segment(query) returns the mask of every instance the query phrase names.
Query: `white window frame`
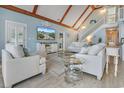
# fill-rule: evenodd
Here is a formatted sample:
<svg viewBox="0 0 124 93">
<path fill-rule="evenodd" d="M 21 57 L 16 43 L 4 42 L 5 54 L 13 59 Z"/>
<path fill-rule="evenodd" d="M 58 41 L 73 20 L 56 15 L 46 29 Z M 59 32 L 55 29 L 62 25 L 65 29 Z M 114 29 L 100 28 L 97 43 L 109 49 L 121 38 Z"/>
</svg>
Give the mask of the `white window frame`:
<svg viewBox="0 0 124 93">
<path fill-rule="evenodd" d="M 23 43 L 24 47 L 27 47 L 27 24 L 22 23 L 8 20 L 5 20 L 5 45 L 8 41 L 8 30 L 9 32 L 7 25 L 8 27 L 9 22 L 11 24 L 20 25 L 25 27 L 24 38 L 24 42 Z M 14 43 L 17 45 L 18 45 L 17 33 L 16 28 L 15 26 L 15 32 L 16 30 L 15 34 L 16 32 L 16 37 L 14 38 L 16 38 Z M 17 39 L 17 40 L 16 41 L 16 39 Z"/>
</svg>

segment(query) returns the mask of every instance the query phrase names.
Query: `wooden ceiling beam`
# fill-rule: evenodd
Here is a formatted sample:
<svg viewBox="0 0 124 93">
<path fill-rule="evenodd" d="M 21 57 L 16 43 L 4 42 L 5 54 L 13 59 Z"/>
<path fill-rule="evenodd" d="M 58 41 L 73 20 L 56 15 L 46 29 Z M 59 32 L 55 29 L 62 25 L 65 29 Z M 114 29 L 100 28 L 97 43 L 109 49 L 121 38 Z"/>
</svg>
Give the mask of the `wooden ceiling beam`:
<svg viewBox="0 0 124 93">
<path fill-rule="evenodd" d="M 65 24 L 59 23 L 61 22 L 58 22 L 49 18 L 47 18 L 43 16 L 36 14 L 33 13 L 22 9 L 16 7 L 11 5 L 0 5 L 0 7 L 6 9 L 16 12 L 26 15 L 30 16 L 43 20 L 56 24 L 61 26 L 69 28 L 76 31 L 76 29 L 72 28 L 72 27 Z"/>
<path fill-rule="evenodd" d="M 72 27 L 74 27 L 83 16 L 86 12 L 90 6 L 88 5 L 85 9 L 81 15 L 76 21 Z"/>
<path fill-rule="evenodd" d="M 84 23 L 90 16 L 94 11 L 94 10 L 99 9 L 104 7 L 102 6 L 97 8 L 96 9 L 94 5 L 89 6 L 93 9 L 92 10 L 89 14 L 81 24 L 76 30 L 78 30 L 82 27 Z"/>
<path fill-rule="evenodd" d="M 83 26 L 84 22 L 88 19 L 95 9 L 93 10 L 89 13 L 89 14 L 81 24 L 76 30 L 78 30 Z"/>
<path fill-rule="evenodd" d="M 93 5 L 89 6 L 92 8 L 93 11 L 95 8 L 95 6 Z"/>
<path fill-rule="evenodd" d="M 62 18 L 60 21 L 60 24 L 62 22 L 68 13 L 72 6 L 73 5 L 69 5 L 68 9 L 67 9 Z"/>
<path fill-rule="evenodd" d="M 95 10 L 98 9 L 103 8 L 103 6 L 102 6 L 95 8 Z"/>
<path fill-rule="evenodd" d="M 38 5 L 35 5 L 33 10 L 33 14 L 36 14 L 38 7 Z"/>
</svg>

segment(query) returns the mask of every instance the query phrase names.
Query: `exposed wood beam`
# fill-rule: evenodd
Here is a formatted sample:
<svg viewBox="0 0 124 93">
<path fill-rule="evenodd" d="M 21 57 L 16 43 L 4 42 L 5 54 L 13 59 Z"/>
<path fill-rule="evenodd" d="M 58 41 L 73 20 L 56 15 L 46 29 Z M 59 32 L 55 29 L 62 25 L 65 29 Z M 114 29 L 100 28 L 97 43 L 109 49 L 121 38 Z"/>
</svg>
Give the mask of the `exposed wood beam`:
<svg viewBox="0 0 124 93">
<path fill-rule="evenodd" d="M 62 18 L 60 21 L 61 22 L 62 22 L 68 13 L 72 6 L 73 5 L 69 5 L 68 9 L 67 9 Z"/>
<path fill-rule="evenodd" d="M 124 5 L 119 5 L 120 9 L 122 7 L 124 7 Z"/>
<path fill-rule="evenodd" d="M 85 9 L 81 15 L 76 21 L 73 26 L 74 27 L 83 16 L 86 12 L 90 6 L 88 5 Z"/>
<path fill-rule="evenodd" d="M 43 20 L 48 21 L 55 24 L 60 25 L 64 27 L 66 27 L 76 31 L 76 29 L 72 28 L 72 27 L 65 24 L 63 24 L 54 20 L 53 20 L 49 18 L 47 18 L 43 16 L 41 16 L 37 14 L 35 14 L 31 12 L 21 9 L 11 5 L 0 5 L 1 8 L 3 8 L 16 12 L 30 16 Z"/>
<path fill-rule="evenodd" d="M 98 9 L 103 8 L 103 6 L 102 6 L 95 8 L 95 10 Z"/>
<path fill-rule="evenodd" d="M 95 6 L 93 5 L 91 5 L 92 10 L 96 9 L 95 8 Z"/>
<path fill-rule="evenodd" d="M 96 9 L 94 5 L 89 6 L 93 9 L 92 10 L 89 14 L 81 24 L 76 30 L 79 30 L 83 25 L 83 24 L 89 17 L 94 11 L 94 10 L 99 9 L 104 7 L 102 6 L 97 8 Z"/>
<path fill-rule="evenodd" d="M 33 14 L 36 14 L 38 7 L 38 5 L 35 5 L 33 10 Z"/>
<path fill-rule="evenodd" d="M 78 30 L 82 27 L 84 23 L 89 17 L 91 15 L 95 9 L 93 10 L 89 13 L 89 14 L 81 24 L 77 29 Z"/>
</svg>

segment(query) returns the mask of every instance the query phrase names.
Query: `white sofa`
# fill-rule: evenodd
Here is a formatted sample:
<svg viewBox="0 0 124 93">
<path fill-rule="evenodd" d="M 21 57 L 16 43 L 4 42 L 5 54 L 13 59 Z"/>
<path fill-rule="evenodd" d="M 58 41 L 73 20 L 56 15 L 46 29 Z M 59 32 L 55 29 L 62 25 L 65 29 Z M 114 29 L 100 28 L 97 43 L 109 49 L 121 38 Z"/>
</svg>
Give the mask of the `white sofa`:
<svg viewBox="0 0 124 93">
<path fill-rule="evenodd" d="M 101 50 L 97 55 L 93 55 L 81 54 L 75 54 L 75 57 L 80 59 L 84 58 L 82 59 L 85 59 L 85 62 L 82 66 L 82 71 L 96 76 L 98 80 L 102 80 L 100 79 L 102 78 L 105 66 L 105 48 Z"/>
<path fill-rule="evenodd" d="M 7 50 L 3 49 L 2 52 L 2 73 L 5 87 L 11 87 L 15 84 L 19 82 L 29 78 L 36 75 L 41 73 L 44 74 L 45 74 L 46 68 L 46 61 L 45 57 L 42 57 L 42 58 L 38 55 L 31 56 L 27 57 L 17 58 L 13 58 L 12 56 Z"/>
<path fill-rule="evenodd" d="M 80 52 L 81 49 L 84 44 L 83 45 L 83 41 L 82 43 L 80 42 L 72 42 L 68 47 L 67 49 L 68 51 L 77 53 Z"/>
</svg>

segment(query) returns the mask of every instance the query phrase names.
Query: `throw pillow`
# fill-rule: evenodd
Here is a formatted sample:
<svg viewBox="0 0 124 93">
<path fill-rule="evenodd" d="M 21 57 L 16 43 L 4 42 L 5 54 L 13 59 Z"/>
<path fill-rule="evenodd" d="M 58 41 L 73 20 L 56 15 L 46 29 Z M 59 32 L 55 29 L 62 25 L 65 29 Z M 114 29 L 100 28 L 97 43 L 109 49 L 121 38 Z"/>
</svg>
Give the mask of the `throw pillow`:
<svg viewBox="0 0 124 93">
<path fill-rule="evenodd" d="M 22 46 L 16 46 L 13 44 L 9 44 L 11 43 L 7 44 L 6 45 L 6 50 L 15 58 L 17 58 L 24 57 L 24 53 L 23 48 Z"/>
<path fill-rule="evenodd" d="M 25 56 L 23 49 L 23 47 L 18 45 L 19 46 L 14 46 L 13 56 L 16 58 L 20 58 Z"/>
<path fill-rule="evenodd" d="M 26 57 L 30 56 L 27 48 L 23 48 L 24 53 L 25 57 Z"/>
<path fill-rule="evenodd" d="M 96 55 L 105 47 L 103 46 L 102 46 L 98 44 L 96 45 L 94 45 L 89 49 L 88 54 L 91 55 Z"/>
</svg>

